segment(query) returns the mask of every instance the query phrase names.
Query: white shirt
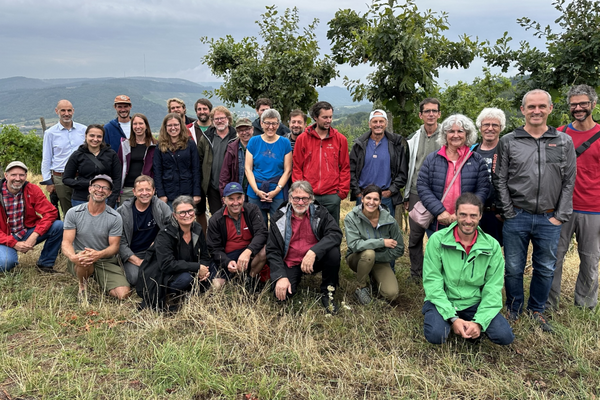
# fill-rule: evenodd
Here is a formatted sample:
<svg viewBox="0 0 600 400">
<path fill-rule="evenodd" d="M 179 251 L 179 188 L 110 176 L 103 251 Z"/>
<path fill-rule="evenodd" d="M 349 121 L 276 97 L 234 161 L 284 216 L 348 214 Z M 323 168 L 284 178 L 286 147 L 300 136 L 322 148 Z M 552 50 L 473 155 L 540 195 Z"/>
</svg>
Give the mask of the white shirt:
<svg viewBox="0 0 600 400">
<path fill-rule="evenodd" d="M 131 129 L 130 131 L 131 120 L 128 122 L 124 123 L 118 122 L 123 132 L 127 138 L 128 140 L 130 137 Z"/>
<path fill-rule="evenodd" d="M 51 175 L 51 171 L 63 172 L 66 164 L 70 156 L 80 145 L 84 143 L 87 126 L 74 122 L 72 129 L 69 130 L 61 125 L 60 122 L 45 131 L 43 141 L 43 154 L 41 168 L 43 183 L 45 184 L 50 183 Z"/>
</svg>

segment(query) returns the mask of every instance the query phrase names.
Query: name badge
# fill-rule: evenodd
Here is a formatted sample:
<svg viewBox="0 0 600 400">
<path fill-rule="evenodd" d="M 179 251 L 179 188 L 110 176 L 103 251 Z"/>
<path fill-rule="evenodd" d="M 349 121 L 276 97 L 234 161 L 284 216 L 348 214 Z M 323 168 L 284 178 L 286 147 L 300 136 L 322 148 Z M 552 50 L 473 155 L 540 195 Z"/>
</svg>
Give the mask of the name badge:
<svg viewBox="0 0 600 400">
<path fill-rule="evenodd" d="M 377 158 L 377 155 L 375 154 L 374 153 L 373 158 Z"/>
</svg>

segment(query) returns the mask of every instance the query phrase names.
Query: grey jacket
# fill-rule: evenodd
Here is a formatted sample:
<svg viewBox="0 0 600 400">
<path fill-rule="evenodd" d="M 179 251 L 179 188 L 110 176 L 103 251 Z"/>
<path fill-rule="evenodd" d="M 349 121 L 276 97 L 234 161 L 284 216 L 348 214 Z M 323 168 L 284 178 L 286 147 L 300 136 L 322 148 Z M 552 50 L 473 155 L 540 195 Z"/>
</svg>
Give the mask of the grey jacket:
<svg viewBox="0 0 600 400">
<path fill-rule="evenodd" d="M 497 195 L 497 205 L 502 211 L 505 218 L 513 218 L 516 214 L 514 210 L 515 206 L 530 213 L 539 214 L 551 209 L 555 210 L 554 217 L 561 222 L 566 222 L 572 214 L 572 196 L 576 174 L 576 155 L 573 143 L 570 136 L 551 127 L 538 139 L 534 138 L 521 127 L 501 138 L 497 147 L 497 158 L 493 165 L 492 174 L 493 182 Z"/>
<path fill-rule="evenodd" d="M 123 230 L 120 242 L 120 248 L 119 252 L 122 262 L 126 262 L 135 253 L 131 250 L 130 245 L 133 234 L 133 209 L 135 198 L 132 198 L 125 201 L 116 211 L 121 215 L 123 223 Z M 168 205 L 154 196 L 151 201 L 152 214 L 159 228 L 159 231 L 165 229 L 169 222 L 172 213 Z"/>
<path fill-rule="evenodd" d="M 419 144 L 421 135 L 427 135 L 423 124 L 421 127 L 408 138 L 407 141 L 409 148 L 408 175 L 406 182 L 404 193 L 404 201 L 409 201 L 410 194 L 410 190 L 413 180 L 417 181 L 419 170 L 415 171 L 416 169 L 416 157 L 419 150 Z M 437 131 L 439 131 L 441 124 L 437 124 Z"/>
</svg>

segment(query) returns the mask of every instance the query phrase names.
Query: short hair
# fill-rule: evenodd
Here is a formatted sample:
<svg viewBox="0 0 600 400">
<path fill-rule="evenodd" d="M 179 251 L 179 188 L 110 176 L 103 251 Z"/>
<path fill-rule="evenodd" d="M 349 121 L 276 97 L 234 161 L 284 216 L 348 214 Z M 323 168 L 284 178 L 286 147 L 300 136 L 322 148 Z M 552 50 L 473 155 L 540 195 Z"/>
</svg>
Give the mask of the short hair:
<svg viewBox="0 0 600 400">
<path fill-rule="evenodd" d="M 189 136 L 187 128 L 184 122 L 179 114 L 175 113 L 169 113 L 163 120 L 160 130 L 158 140 L 158 146 L 160 151 L 164 153 L 168 151 L 174 151 L 178 149 L 186 149 Z M 180 130 L 177 143 L 174 145 L 169 134 L 168 134 L 166 126 L 168 122 L 173 119 L 177 120 L 180 124 Z"/>
<path fill-rule="evenodd" d="M 145 144 L 148 148 L 149 145 L 158 143 L 154 137 L 153 137 L 149 122 L 145 115 L 140 113 L 136 113 L 131 117 L 130 128 L 130 134 L 129 143 L 131 147 L 135 147 L 137 144 L 135 134 L 133 131 L 133 122 L 135 118 L 139 118 L 143 120 L 146 126 L 145 135 Z"/>
<path fill-rule="evenodd" d="M 194 210 L 196 210 L 196 207 L 194 201 L 192 197 L 187 195 L 180 195 L 173 201 L 172 206 L 173 208 L 173 212 L 175 212 L 178 206 L 184 204 L 188 204 L 193 206 Z"/>
<path fill-rule="evenodd" d="M 312 187 L 309 182 L 303 180 L 299 180 L 292 183 L 289 190 L 290 196 L 292 192 L 293 192 L 297 189 L 298 189 L 302 190 L 308 194 L 311 201 L 314 200 L 314 193 Z"/>
<path fill-rule="evenodd" d="M 321 112 L 321 110 L 334 110 L 332 105 L 328 102 L 324 101 L 319 101 L 312 106 L 310 110 L 310 114 L 313 119 L 314 119 L 318 118 Z"/>
<path fill-rule="evenodd" d="M 258 98 L 255 105 L 255 110 L 259 110 L 261 105 L 266 105 L 270 107 L 272 107 L 272 103 L 271 99 L 267 98 Z"/>
<path fill-rule="evenodd" d="M 87 137 L 87 135 L 91 129 L 99 129 L 102 133 L 102 141 L 100 145 L 100 149 L 102 149 L 108 146 L 105 141 L 105 129 L 103 125 L 99 124 L 91 124 L 87 126 L 85 133 L 85 137 Z M 83 144 L 84 148 L 88 149 L 88 147 L 87 138 L 85 138 Z"/>
<path fill-rule="evenodd" d="M 379 199 L 382 200 L 382 189 L 378 186 L 374 184 L 369 184 L 361 191 L 363 198 L 367 195 L 375 192 L 379 194 Z"/>
<path fill-rule="evenodd" d="M 167 100 L 167 106 L 169 114 L 170 112 L 170 105 L 172 102 L 176 102 L 180 104 L 183 108 L 185 111 L 186 107 L 185 102 L 182 100 L 178 98 L 171 98 Z"/>
<path fill-rule="evenodd" d="M 289 119 L 292 120 L 290 119 L 297 116 L 301 116 L 306 124 L 308 116 L 301 110 L 299 109 L 295 109 L 290 112 Z"/>
<path fill-rule="evenodd" d="M 428 104 L 436 104 L 438 107 L 438 111 L 440 110 L 441 104 L 438 98 L 426 98 L 419 103 L 419 112 L 422 113 L 425 105 Z"/>
<path fill-rule="evenodd" d="M 220 105 L 221 106 L 216 106 L 210 113 L 210 117 L 212 121 L 214 118 L 215 113 L 219 112 L 225 114 L 228 119 L 230 127 L 231 126 L 233 126 L 233 119 L 231 111 L 224 106 Z"/>
<path fill-rule="evenodd" d="M 440 129 L 441 134 L 439 136 L 437 140 L 438 144 L 441 146 L 447 145 L 447 133 L 455 123 L 462 127 L 465 131 L 466 136 L 465 145 L 469 147 L 477 142 L 478 137 L 477 130 L 472 120 L 466 116 L 461 114 L 453 114 L 445 119 L 442 123 Z"/>
<path fill-rule="evenodd" d="M 534 89 L 529 91 L 523 96 L 521 106 L 524 107 L 525 107 L 526 102 L 526 98 L 531 94 L 538 93 L 543 93 L 547 95 L 548 99 L 548 105 L 551 106 L 552 106 L 552 99 L 551 95 L 547 91 L 540 89 Z"/>
<path fill-rule="evenodd" d="M 586 95 L 591 103 L 597 103 L 598 96 L 594 88 L 590 86 L 585 84 L 580 85 L 572 86 L 569 90 L 567 94 L 567 103 L 571 103 L 570 102 L 571 97 L 579 95 Z"/>
<path fill-rule="evenodd" d="M 501 131 L 505 130 L 506 124 L 506 117 L 504 111 L 500 109 L 496 108 L 484 108 L 477 117 L 476 122 L 476 127 L 481 131 L 481 125 L 483 120 L 490 119 L 496 120 L 500 122 Z"/>
<path fill-rule="evenodd" d="M 145 175 L 142 174 L 135 179 L 133 187 L 135 188 L 136 184 L 143 182 L 149 182 L 153 189 L 155 186 L 153 178 L 149 176 Z"/>
<path fill-rule="evenodd" d="M 280 124 L 281 122 L 281 118 L 280 113 L 276 110 L 271 108 L 263 112 L 260 119 L 261 122 L 264 122 L 265 119 L 270 118 L 277 118 L 277 120 Z"/>
<path fill-rule="evenodd" d="M 483 204 L 481 200 L 473 193 L 469 192 L 465 192 L 460 195 L 456 201 L 455 205 L 455 209 L 458 210 L 459 205 L 464 204 L 468 204 L 477 206 L 481 216 L 483 213 Z"/>
<path fill-rule="evenodd" d="M 213 107 L 212 103 L 207 99 L 205 98 L 201 98 L 197 100 L 194 105 L 194 111 L 196 111 L 199 104 L 202 104 L 208 107 L 209 108 L 209 112 L 212 111 Z"/>
</svg>

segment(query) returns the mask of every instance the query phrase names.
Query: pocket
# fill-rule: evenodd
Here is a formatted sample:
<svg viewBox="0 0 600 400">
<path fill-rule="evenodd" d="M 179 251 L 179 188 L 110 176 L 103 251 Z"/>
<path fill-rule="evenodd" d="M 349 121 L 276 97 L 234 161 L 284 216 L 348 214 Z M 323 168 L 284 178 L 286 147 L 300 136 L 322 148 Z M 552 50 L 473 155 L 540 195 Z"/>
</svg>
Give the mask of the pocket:
<svg viewBox="0 0 600 400">
<path fill-rule="evenodd" d="M 557 145 L 553 143 L 551 143 L 546 146 L 545 150 L 546 156 L 546 163 L 550 163 L 554 164 L 556 163 L 560 163 L 562 158 L 563 146 L 561 145 Z"/>
</svg>

